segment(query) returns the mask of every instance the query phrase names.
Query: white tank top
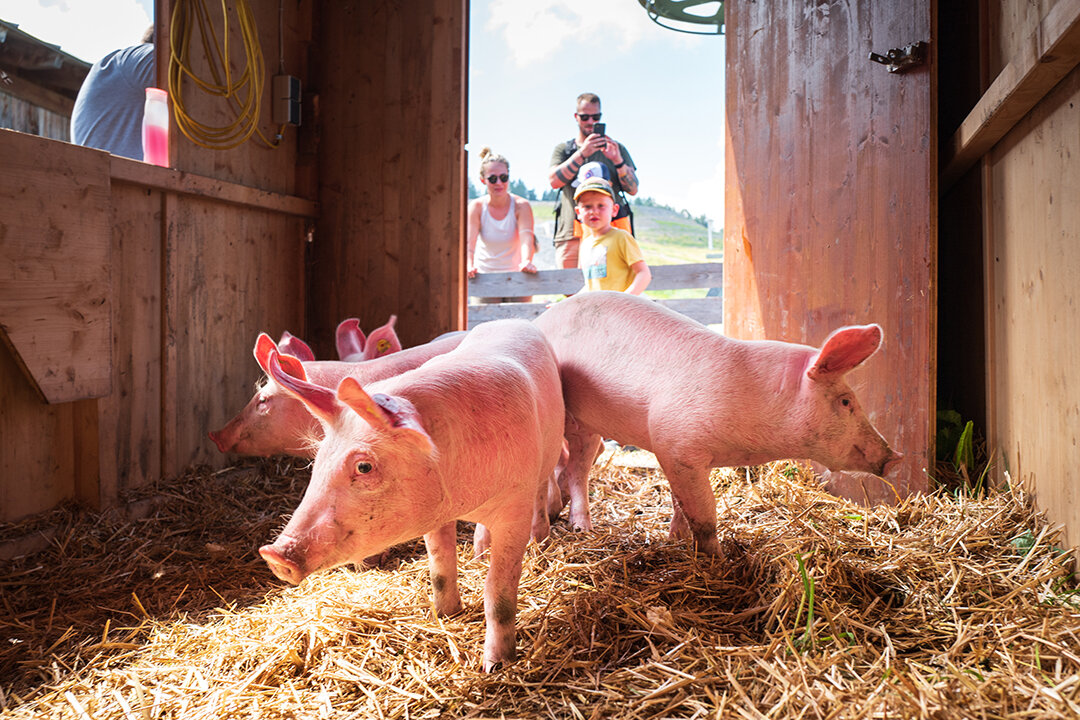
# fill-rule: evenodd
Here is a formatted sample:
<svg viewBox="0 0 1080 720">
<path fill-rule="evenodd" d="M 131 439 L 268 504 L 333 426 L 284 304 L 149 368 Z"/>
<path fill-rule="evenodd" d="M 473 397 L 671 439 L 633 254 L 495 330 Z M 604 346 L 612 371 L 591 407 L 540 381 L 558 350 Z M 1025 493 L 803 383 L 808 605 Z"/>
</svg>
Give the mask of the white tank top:
<svg viewBox="0 0 1080 720">
<path fill-rule="evenodd" d="M 488 202 L 483 204 L 478 242 L 476 246 L 474 260 L 477 270 L 482 273 L 495 272 L 509 272 L 518 270 L 520 261 L 520 245 L 517 232 L 515 198 L 511 196 L 507 215 L 501 220 L 496 220 L 490 216 Z"/>
</svg>

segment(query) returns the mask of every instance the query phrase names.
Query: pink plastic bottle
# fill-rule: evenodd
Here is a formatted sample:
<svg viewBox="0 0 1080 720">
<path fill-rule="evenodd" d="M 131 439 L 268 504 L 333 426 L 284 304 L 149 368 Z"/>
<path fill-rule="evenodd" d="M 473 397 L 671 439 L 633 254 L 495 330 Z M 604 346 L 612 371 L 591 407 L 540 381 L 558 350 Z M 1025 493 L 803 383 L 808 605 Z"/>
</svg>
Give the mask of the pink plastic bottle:
<svg viewBox="0 0 1080 720">
<path fill-rule="evenodd" d="M 164 167 L 168 167 L 168 129 L 169 119 L 167 93 L 164 89 L 148 87 L 146 93 L 142 131 L 142 139 L 144 158 L 145 162 Z"/>
</svg>

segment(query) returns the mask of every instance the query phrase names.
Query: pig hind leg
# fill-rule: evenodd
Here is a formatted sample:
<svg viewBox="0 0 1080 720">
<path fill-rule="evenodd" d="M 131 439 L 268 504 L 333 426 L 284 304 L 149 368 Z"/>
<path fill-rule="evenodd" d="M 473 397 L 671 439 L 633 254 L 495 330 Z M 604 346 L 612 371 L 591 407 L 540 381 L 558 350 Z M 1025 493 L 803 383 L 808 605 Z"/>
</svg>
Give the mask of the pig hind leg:
<svg viewBox="0 0 1080 720">
<path fill-rule="evenodd" d="M 569 459 L 569 452 L 567 444 L 564 438 L 561 447 L 560 456 L 549 482 L 547 496 L 547 510 L 550 522 L 554 522 L 569 501 L 569 491 L 566 484 L 565 473 L 566 466 Z"/>
<path fill-rule="evenodd" d="M 527 518 L 531 516 L 532 509 L 520 514 L 521 522 L 497 522 L 491 530 L 490 565 L 485 581 L 484 594 L 484 606 L 486 625 L 483 666 L 485 672 L 492 672 L 504 663 L 512 662 L 516 656 L 516 626 L 517 598 L 524 554 L 530 534 Z"/>
<path fill-rule="evenodd" d="M 580 531 L 592 531 L 592 526 L 589 507 L 588 492 L 589 473 L 601 447 L 601 438 L 599 434 L 589 432 L 567 412 L 565 434 L 569 455 L 560 480 L 560 485 L 564 479 L 570 499 L 570 522 L 572 529 Z"/>
<path fill-rule="evenodd" d="M 461 611 L 462 605 L 458 588 L 457 554 L 456 543 L 457 538 L 456 522 L 452 521 L 423 536 L 428 554 L 429 570 L 433 591 L 434 606 L 437 614 L 441 616 L 456 614 Z"/>
<path fill-rule="evenodd" d="M 550 519 L 548 510 L 550 502 L 549 497 L 553 485 L 558 490 L 553 472 L 538 483 L 536 497 L 533 510 L 532 529 L 532 539 L 539 544 L 548 538 L 550 534 Z"/>
<path fill-rule="evenodd" d="M 710 467 L 686 465 L 670 458 L 657 459 L 669 482 L 672 493 L 673 514 L 670 532 L 671 539 L 692 540 L 699 551 L 713 556 L 722 554 L 716 534 L 716 502 L 709 480 Z"/>
</svg>

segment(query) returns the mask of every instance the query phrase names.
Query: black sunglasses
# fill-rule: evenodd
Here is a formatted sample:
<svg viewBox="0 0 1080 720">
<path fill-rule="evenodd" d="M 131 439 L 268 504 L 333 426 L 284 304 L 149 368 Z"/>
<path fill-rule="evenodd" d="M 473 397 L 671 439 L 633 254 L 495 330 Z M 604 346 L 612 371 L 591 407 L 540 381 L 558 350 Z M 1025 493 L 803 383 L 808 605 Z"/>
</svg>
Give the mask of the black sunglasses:
<svg viewBox="0 0 1080 720">
<path fill-rule="evenodd" d="M 594 121 L 600 121 L 602 113 L 589 114 L 587 113 L 576 113 L 578 118 L 583 121 L 587 121 L 591 119 Z"/>
<path fill-rule="evenodd" d="M 487 181 L 491 184 L 498 182 L 506 183 L 509 179 L 510 175 L 505 173 L 500 175 L 490 175 L 486 177 Z"/>
</svg>

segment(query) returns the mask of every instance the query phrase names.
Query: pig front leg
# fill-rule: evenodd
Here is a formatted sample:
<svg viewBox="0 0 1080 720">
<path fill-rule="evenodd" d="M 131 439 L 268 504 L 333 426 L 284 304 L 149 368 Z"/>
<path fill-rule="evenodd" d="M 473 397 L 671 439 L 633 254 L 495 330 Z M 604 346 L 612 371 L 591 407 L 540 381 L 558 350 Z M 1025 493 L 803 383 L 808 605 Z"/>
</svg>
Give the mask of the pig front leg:
<svg viewBox="0 0 1080 720">
<path fill-rule="evenodd" d="M 669 482 L 672 493 L 673 514 L 669 536 L 673 539 L 692 540 L 697 550 L 709 555 L 719 556 L 721 552 L 716 533 L 716 502 L 709 481 L 709 467 L 688 465 L 674 458 L 657 458 Z"/>
<path fill-rule="evenodd" d="M 600 449 L 602 439 L 599 434 L 589 432 L 584 428 L 568 413 L 566 417 L 566 441 L 569 455 L 560 480 L 560 485 L 564 480 L 570 497 L 570 509 L 569 518 L 572 529 L 579 531 L 591 531 L 592 527 L 589 507 L 588 492 L 589 473 Z"/>
<path fill-rule="evenodd" d="M 486 625 L 483 666 L 484 672 L 491 672 L 516 659 L 516 626 L 517 598 L 524 554 L 530 534 L 530 520 L 532 508 L 521 507 L 521 512 L 506 516 L 508 520 L 496 523 L 491 529 L 490 566 L 485 580 L 484 595 L 484 606 Z"/>
<path fill-rule="evenodd" d="M 429 570 L 432 585 L 434 605 L 437 614 L 441 616 L 452 615 L 461 611 L 462 607 L 457 580 L 456 522 L 452 521 L 425 535 L 424 539 L 428 554 Z"/>
</svg>

